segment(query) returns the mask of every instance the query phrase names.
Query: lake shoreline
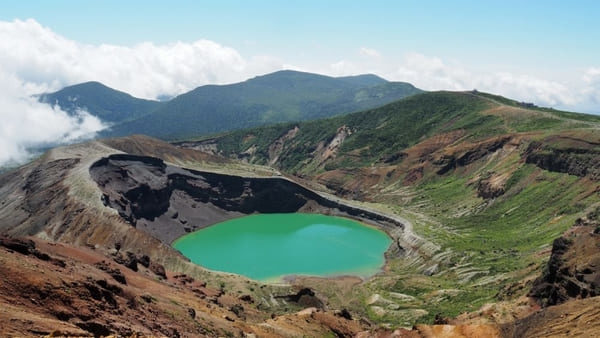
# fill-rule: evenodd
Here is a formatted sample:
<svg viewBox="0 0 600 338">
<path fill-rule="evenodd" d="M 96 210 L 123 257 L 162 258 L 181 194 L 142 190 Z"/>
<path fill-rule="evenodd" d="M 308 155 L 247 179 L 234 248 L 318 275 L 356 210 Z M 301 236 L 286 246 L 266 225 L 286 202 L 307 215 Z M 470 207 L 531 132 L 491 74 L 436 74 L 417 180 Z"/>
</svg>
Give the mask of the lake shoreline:
<svg viewBox="0 0 600 338">
<path fill-rule="evenodd" d="M 237 274 L 265 283 L 283 282 L 295 275 L 322 277 L 328 278 L 351 275 L 364 279 L 381 272 L 386 263 L 385 253 L 394 241 L 386 232 L 377 227 L 350 218 L 310 213 L 283 213 L 281 214 L 257 214 L 230 220 L 196 231 L 180 238 L 174 242 L 174 247 L 193 262 L 207 269 Z"/>
</svg>

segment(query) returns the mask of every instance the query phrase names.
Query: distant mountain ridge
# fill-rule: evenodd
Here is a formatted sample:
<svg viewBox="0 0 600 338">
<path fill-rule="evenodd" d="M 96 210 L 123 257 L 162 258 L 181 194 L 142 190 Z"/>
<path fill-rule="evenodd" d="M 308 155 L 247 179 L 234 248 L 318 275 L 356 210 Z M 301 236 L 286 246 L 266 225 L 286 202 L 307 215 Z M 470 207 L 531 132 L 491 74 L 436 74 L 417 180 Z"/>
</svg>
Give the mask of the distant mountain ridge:
<svg viewBox="0 0 600 338">
<path fill-rule="evenodd" d="M 108 87 L 98 82 L 92 81 L 66 87 L 56 92 L 52 93 L 43 94 L 38 97 L 41 102 L 59 106 L 64 110 L 70 113 L 75 113 L 79 110 L 84 110 L 106 122 L 113 123 L 118 123 L 136 119 L 153 111 L 163 104 L 159 101 L 147 100 L 134 97 L 129 94 Z"/>
<path fill-rule="evenodd" d="M 227 85 L 209 85 L 199 87 L 187 93 L 178 96 L 151 113 L 139 119 L 118 125 L 107 132 L 105 136 L 122 136 L 137 133 L 172 140 L 280 122 L 308 120 L 372 108 L 422 92 L 410 84 L 399 82 L 390 82 L 374 75 L 363 75 L 337 78 L 321 75 L 292 71 L 281 71 L 256 77 L 243 82 Z"/>
<path fill-rule="evenodd" d="M 171 99 L 162 101 L 144 100 L 110 88 L 98 82 L 88 82 L 67 87 L 54 93 L 42 94 L 39 98 L 41 102 L 56 104 L 72 114 L 80 108 L 113 125 L 111 129 L 103 132 L 101 136 L 122 136 L 134 134 L 143 134 L 168 140 L 179 139 L 281 122 L 309 120 L 373 108 L 422 92 L 411 84 L 402 82 L 390 82 L 373 74 L 339 77 L 335 77 L 295 71 L 286 70 L 260 76 L 238 83 L 226 85 L 205 85 Z"/>
</svg>

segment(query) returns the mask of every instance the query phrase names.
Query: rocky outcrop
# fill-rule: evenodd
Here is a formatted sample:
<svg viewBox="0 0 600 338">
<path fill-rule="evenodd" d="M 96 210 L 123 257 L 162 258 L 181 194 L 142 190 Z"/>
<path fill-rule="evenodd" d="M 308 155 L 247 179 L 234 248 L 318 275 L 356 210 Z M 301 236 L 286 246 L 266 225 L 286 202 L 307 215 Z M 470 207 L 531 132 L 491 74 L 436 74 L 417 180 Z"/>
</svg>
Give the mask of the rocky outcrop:
<svg viewBox="0 0 600 338">
<path fill-rule="evenodd" d="M 538 299 L 545 306 L 555 305 L 564 302 L 570 298 L 574 298 L 582 291 L 568 267 L 564 267 L 564 262 L 562 258 L 572 244 L 572 241 L 562 237 L 560 237 L 553 242 L 552 253 L 545 272 L 542 277 L 535 282 L 530 295 Z"/>
<path fill-rule="evenodd" d="M 330 159 L 334 159 L 337 155 L 339 149 L 347 137 L 352 134 L 352 130 L 345 125 L 343 125 L 337 129 L 335 135 L 331 139 L 319 144 L 313 155 L 316 157 L 317 163 L 319 165 Z"/>
<path fill-rule="evenodd" d="M 500 196 L 505 193 L 505 187 L 504 185 L 505 181 L 498 180 L 496 177 L 489 177 L 484 179 L 479 180 L 477 184 L 477 195 L 485 199 L 492 199 Z"/>
<path fill-rule="evenodd" d="M 569 147 L 556 147 L 540 142 L 532 142 L 529 146 L 525 154 L 525 159 L 526 163 L 534 164 L 539 167 L 546 170 L 555 172 L 566 173 L 581 177 L 587 176 L 593 180 L 600 180 L 600 149 L 573 148 Z"/>
<path fill-rule="evenodd" d="M 598 210 L 587 215 L 586 220 L 579 221 L 566 235 L 555 240 L 553 244 L 551 256 L 543 275 L 534 282 L 530 295 L 538 300 L 542 306 L 549 306 L 563 303 L 571 299 L 592 297 L 600 295 L 600 235 L 594 232 L 600 224 L 594 217 L 598 217 Z"/>
<path fill-rule="evenodd" d="M 215 155 L 219 153 L 217 144 L 215 139 L 207 139 L 209 140 L 197 141 L 192 141 L 174 142 L 173 145 L 182 148 L 187 149 L 191 149 L 199 151 L 206 154 Z"/>
<path fill-rule="evenodd" d="M 463 149 L 457 149 L 451 153 L 443 155 L 433 161 L 433 164 L 438 167 L 437 174 L 442 175 L 458 167 L 462 167 L 474 162 L 498 150 L 511 141 L 511 136 L 502 136 L 483 141 L 472 145 Z"/>
<path fill-rule="evenodd" d="M 108 274 L 121 284 L 127 284 L 126 280 L 122 272 L 117 268 L 113 268 L 113 267 L 110 262 L 108 262 L 104 260 L 101 261 L 96 263 L 95 262 L 94 266 L 99 269 L 106 272 Z"/>
<path fill-rule="evenodd" d="M 283 150 L 284 146 L 286 142 L 293 139 L 297 134 L 299 130 L 298 126 L 295 127 L 286 132 L 285 134 L 280 137 L 271 144 L 269 145 L 268 150 L 269 162 L 268 160 L 269 165 L 275 164 L 278 160 Z"/>
<path fill-rule="evenodd" d="M 25 255 L 30 255 L 35 257 L 43 261 L 46 261 L 55 265 L 62 268 L 66 266 L 64 260 L 58 258 L 52 257 L 45 253 L 38 250 L 34 241 L 30 239 L 0 237 L 0 246 L 4 247 L 9 250 Z"/>
<path fill-rule="evenodd" d="M 154 274 L 160 278 L 165 279 L 167 278 L 164 266 L 154 262 L 153 262 L 149 265 L 148 269 L 154 273 Z"/>
<path fill-rule="evenodd" d="M 309 308 L 311 307 L 320 309 L 324 309 L 324 303 L 315 293 L 312 289 L 308 288 L 302 288 L 295 294 L 288 295 L 284 296 L 279 296 L 275 298 L 283 298 L 288 302 L 292 302 L 297 304 L 305 308 Z"/>
</svg>

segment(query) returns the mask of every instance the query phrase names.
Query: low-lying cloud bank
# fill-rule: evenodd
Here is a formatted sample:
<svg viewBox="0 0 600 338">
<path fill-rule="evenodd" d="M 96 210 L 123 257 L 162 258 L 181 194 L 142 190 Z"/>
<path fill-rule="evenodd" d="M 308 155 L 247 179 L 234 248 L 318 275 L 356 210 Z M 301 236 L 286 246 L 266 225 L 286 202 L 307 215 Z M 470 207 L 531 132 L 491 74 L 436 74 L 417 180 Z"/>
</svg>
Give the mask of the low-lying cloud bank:
<svg viewBox="0 0 600 338">
<path fill-rule="evenodd" d="M 387 55 L 373 48 L 363 46 L 357 48 L 355 55 L 333 63 L 289 65 L 275 56 L 264 55 L 244 57 L 235 49 L 209 40 L 199 40 L 192 42 L 176 42 L 159 45 L 149 42 L 126 46 L 104 44 L 96 45 L 86 44 L 71 40 L 56 33 L 32 19 L 27 20 L 0 21 L 0 69 L 10 70 L 28 86 L 37 86 L 44 91 L 55 90 L 65 86 L 88 81 L 99 81 L 111 87 L 142 98 L 155 99 L 160 96 L 174 96 L 206 84 L 221 84 L 238 82 L 257 75 L 288 68 L 339 76 L 373 72 L 387 79 L 408 82 L 428 90 L 464 90 L 477 89 L 539 104 L 574 109 L 585 107 L 600 110 L 600 67 L 592 65 L 579 74 L 573 71 L 570 79 L 552 79 L 526 74 L 516 74 L 504 71 L 486 70 L 474 70 L 460 63 L 447 61 L 440 57 L 411 52 L 403 55 Z"/>
<path fill-rule="evenodd" d="M 83 111 L 76 116 L 71 116 L 58 108 L 38 103 L 33 95 L 57 90 L 65 86 L 88 81 L 99 81 L 111 87 L 142 98 L 155 99 L 160 96 L 174 96 L 190 90 L 200 85 L 238 82 L 252 75 L 269 72 L 286 67 L 276 59 L 264 55 L 245 60 L 236 50 L 208 40 L 200 40 L 190 43 L 177 42 L 164 45 L 156 45 L 150 42 L 129 46 L 83 44 L 66 38 L 41 25 L 33 19 L 28 20 L 0 21 L 0 82 L 0 166 L 22 163 L 30 157 L 32 149 L 89 138 L 107 126 L 96 118 Z"/>
<path fill-rule="evenodd" d="M 590 67 L 582 73 L 573 73 L 570 79 L 553 80 L 525 74 L 516 74 L 504 71 L 484 70 L 473 70 L 457 62 L 448 62 L 439 57 L 425 55 L 418 53 L 407 53 L 399 59 L 390 57 L 371 49 L 361 48 L 358 53 L 369 58 L 365 59 L 348 60 L 344 59 L 330 65 L 329 72 L 335 75 L 344 75 L 363 72 L 367 68 L 372 72 L 384 75 L 388 79 L 392 80 L 409 82 L 424 90 L 469 90 L 476 89 L 535 104 L 582 112 L 593 112 L 600 113 L 600 67 Z M 368 56 L 363 50 L 371 51 Z"/>
<path fill-rule="evenodd" d="M 73 117 L 58 108 L 37 102 L 33 95 L 57 90 L 65 86 L 93 80 L 140 97 L 153 99 L 161 95 L 175 95 L 192 89 L 201 84 L 234 82 L 242 80 L 251 72 L 267 72 L 282 65 L 273 65 L 274 60 L 269 58 L 257 58 L 254 67 L 241 57 L 237 51 L 208 40 L 201 40 L 191 43 L 178 42 L 160 46 L 148 42 L 129 47 L 110 45 L 89 45 L 70 40 L 57 34 L 33 20 L 0 22 L 0 85 L 0 166 L 18 164 L 27 160 L 37 148 L 81 140 L 92 137 L 100 130 L 106 127 L 99 119 L 83 111 Z"/>
<path fill-rule="evenodd" d="M 31 95 L 58 90 L 65 86 L 93 80 L 141 98 L 155 99 L 161 96 L 175 96 L 201 85 L 238 82 L 257 75 L 284 69 L 294 69 L 326 74 L 335 76 L 374 73 L 390 80 L 405 81 L 427 90 L 469 90 L 474 88 L 537 104 L 579 111 L 600 112 L 600 67 L 590 67 L 569 82 L 545 79 L 525 74 L 488 71 L 474 71 L 463 65 L 445 62 L 442 58 L 414 53 L 408 53 L 400 57 L 389 55 L 368 47 L 357 48 L 355 56 L 329 64 L 291 65 L 274 56 L 262 55 L 244 58 L 236 49 L 208 40 L 200 40 L 193 42 L 177 42 L 160 45 L 148 42 L 127 46 L 105 44 L 95 45 L 81 43 L 64 37 L 43 26 L 33 19 L 0 22 L 0 99 L 0 166 L 9 162 L 21 162 L 29 156 L 27 149 L 91 137 L 106 126 L 96 118 L 84 112 L 72 117 L 57 108 L 38 103 Z"/>
<path fill-rule="evenodd" d="M 46 104 L 39 103 L 33 96 L 36 86 L 29 86 L 11 75 L 0 71 L 0 76 L 3 80 L 0 84 L 0 166 L 22 163 L 28 159 L 32 152 L 41 147 L 76 141 L 92 137 L 105 126 L 99 119 L 83 111 L 75 115 L 70 115 L 56 107 L 52 107 Z"/>
<path fill-rule="evenodd" d="M 44 86 L 49 90 L 56 90 L 68 85 L 89 81 L 98 81 L 108 86 L 142 98 L 154 99 L 161 95 L 171 96 L 183 93 L 203 84 L 220 84 L 240 81 L 251 75 L 279 68 L 283 66 L 274 59 L 265 57 L 246 60 L 235 49 L 207 40 L 199 40 L 191 43 L 177 42 L 162 45 L 146 42 L 130 46 L 121 46 L 106 44 L 96 45 L 84 44 L 66 38 L 41 25 L 32 18 L 24 21 L 0 22 L 0 67 L 12 70 L 16 77 L 28 83 Z"/>
</svg>

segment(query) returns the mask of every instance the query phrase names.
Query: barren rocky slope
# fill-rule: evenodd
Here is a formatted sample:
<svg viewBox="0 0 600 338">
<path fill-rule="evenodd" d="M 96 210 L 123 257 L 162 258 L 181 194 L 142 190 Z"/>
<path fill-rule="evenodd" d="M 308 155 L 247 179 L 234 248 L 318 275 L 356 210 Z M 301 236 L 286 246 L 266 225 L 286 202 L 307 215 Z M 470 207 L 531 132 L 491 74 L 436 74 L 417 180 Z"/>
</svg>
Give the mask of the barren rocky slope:
<svg viewBox="0 0 600 338">
<path fill-rule="evenodd" d="M 306 189 L 280 177 L 268 178 L 241 177 L 179 168 L 154 157 L 126 154 L 99 141 L 54 149 L 32 163 L 1 177 L 0 232 L 10 237 L 2 239 L 2 280 L 0 296 L 6 306 L 0 316 L 3 334 L 46 334 L 54 331 L 70 334 L 96 335 L 141 333 L 175 336 L 231 334 L 258 333 L 262 336 L 293 336 L 311 332 L 316 336 L 338 331 L 348 336 L 369 326 L 349 319 L 351 315 L 339 316 L 313 309 L 295 316 L 294 312 L 310 306 L 327 307 L 309 288 L 295 296 L 299 286 L 283 285 L 262 285 L 239 276 L 210 272 L 190 263 L 167 244 L 178 235 L 186 232 L 178 217 L 175 223 L 162 223 L 162 231 L 149 231 L 142 223 L 153 224 L 139 199 L 125 200 L 127 207 L 114 209 L 107 205 L 118 206 L 123 196 L 135 195 L 143 201 L 155 194 L 149 189 L 139 194 L 139 187 L 158 183 L 167 184 L 166 176 L 152 177 L 152 173 L 182 175 L 171 194 L 191 193 L 184 201 L 197 203 L 201 211 L 212 210 L 221 215 L 216 219 L 203 213 L 197 224 L 208 225 L 222 218 L 262 210 L 266 191 L 280 187 L 288 202 L 278 206 L 286 212 L 300 208 L 320 208 L 319 202 L 332 203 Z M 141 137 L 107 141 L 108 144 L 127 146 L 134 152 L 155 155 L 162 150 L 169 154 L 169 159 L 198 166 L 211 157 L 192 151 L 178 149 L 160 141 Z M 234 164 L 226 168 L 227 159 L 203 166 L 236 172 L 241 169 Z M 230 203 L 215 198 L 218 186 L 230 190 Z M 243 196 L 242 180 L 246 180 L 257 197 Z M 123 175 L 130 181 L 114 179 L 115 174 Z M 352 207 L 339 206 L 347 212 L 357 212 Z M 189 214 L 181 207 L 181 217 L 195 215 Z M 128 185 L 137 195 L 122 189 Z M 261 167 L 250 174 L 261 175 Z M 168 209 L 171 202 L 168 198 L 164 202 Z M 196 190 L 185 184 L 197 184 Z M 30 239 L 18 239 L 24 236 L 35 236 Z M 162 204 L 155 200 L 153 208 Z"/>
<path fill-rule="evenodd" d="M 166 271 L 146 256 L 137 257 L 133 260 L 126 253 L 115 250 L 109 251 L 99 248 L 79 247 L 35 239 L 0 238 L 0 336 L 37 336 L 41 335 L 62 336 L 164 336 L 175 337 L 206 336 L 230 336 L 255 335 L 267 337 L 312 335 L 317 336 L 338 332 L 343 335 L 352 335 L 366 329 L 365 323 L 345 318 L 338 313 L 315 308 L 310 311 L 277 316 L 256 307 L 257 300 L 246 294 L 229 293 L 219 288 L 207 287 L 206 283 L 183 274 Z M 294 302 L 310 304 L 310 296 L 298 291 L 299 298 L 294 298 L 295 294 L 279 299 L 288 299 L 289 306 L 294 306 Z"/>
<path fill-rule="evenodd" d="M 176 332 L 200 333 L 231 332 L 241 334 L 241 330 L 220 314 L 216 320 L 225 324 L 214 326 L 216 331 L 202 331 L 199 327 L 213 327 L 212 317 L 199 310 L 197 317 L 210 316 L 206 321 L 192 319 L 190 323 L 175 323 L 167 304 L 180 301 L 166 300 L 148 311 L 130 305 L 137 299 L 152 305 L 151 297 L 178 294 L 177 279 L 156 280 L 165 277 L 163 267 L 167 270 L 166 276 L 183 275 L 185 280 L 197 278 L 210 290 L 235 297 L 246 294 L 253 300 L 249 306 L 262 322 L 275 313 L 280 323 L 262 323 L 263 334 L 300 335 L 306 330 L 321 335 L 338 329 L 347 334 L 366 328 L 369 324 L 348 320 L 350 313 L 341 317 L 308 310 L 296 318 L 295 312 L 315 305 L 330 309 L 326 300 L 314 302 L 305 300 L 315 294 L 311 291 L 292 297 L 302 285 L 263 285 L 239 276 L 207 271 L 191 263 L 168 245 L 170 241 L 186 232 L 186 223 L 203 226 L 245 213 L 301 210 L 349 215 L 390 228 L 390 232 L 403 230 L 403 224 L 397 220 L 326 198 L 279 175 L 265 168 L 242 165 L 191 150 L 179 149 L 158 140 L 137 136 L 56 148 L 25 166 L 1 176 L 0 232 L 13 239 L 6 239 L 8 251 L 1 251 L 2 260 L 16 264 L 4 264 L 2 295 L 8 305 L 16 298 L 28 300 L 30 294 L 19 287 L 36 292 L 42 285 L 35 275 L 49 275 L 56 280 L 41 288 L 42 295 L 33 295 L 37 306 L 21 301 L 11 307 L 19 313 L 31 313 L 37 319 L 28 321 L 6 310 L 0 317 L 6 324 L 4 332 L 18 334 L 50 333 L 55 330 L 76 334 L 86 331 L 96 334 L 139 332 L 172 335 Z M 119 281 L 135 279 L 130 270 L 141 265 L 139 273 L 156 282 L 155 289 L 145 282 L 132 292 Z M 314 328 L 304 327 L 305 316 L 331 322 L 341 327 L 333 329 L 317 323 Z M 146 317 L 162 312 L 168 313 L 151 324 Z M 90 307 L 89 313 L 80 316 L 76 310 L 80 307 Z M 247 176 L 227 175 L 219 172 L 246 172 Z M 187 306 L 178 310 L 189 322 Z M 204 169 L 200 171 L 178 167 L 183 164 Z M 396 243 L 388 254 L 402 253 Z M 34 241 L 19 242 L 23 236 L 33 236 Z M 250 315 L 246 316 L 239 322 L 250 323 Z M 148 156 L 166 154 L 162 159 Z M 121 150 L 128 150 L 138 155 L 126 154 Z M 196 212 L 187 212 L 195 204 Z M 59 309 L 53 309 L 57 298 Z M 130 317 L 139 321 L 130 323 Z"/>
</svg>

